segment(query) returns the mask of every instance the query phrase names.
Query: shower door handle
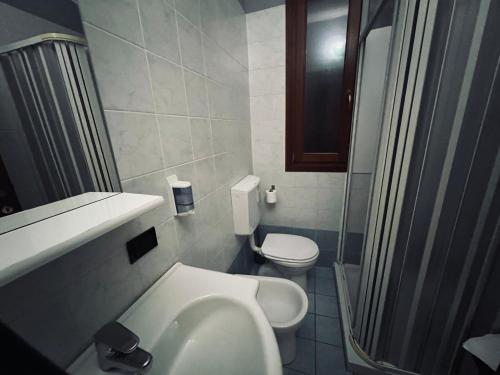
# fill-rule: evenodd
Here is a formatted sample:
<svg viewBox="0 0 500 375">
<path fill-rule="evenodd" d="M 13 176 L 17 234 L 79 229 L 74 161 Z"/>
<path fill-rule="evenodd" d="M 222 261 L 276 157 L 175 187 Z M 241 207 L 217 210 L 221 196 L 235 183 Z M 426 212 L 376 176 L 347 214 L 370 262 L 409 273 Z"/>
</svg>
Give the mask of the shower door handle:
<svg viewBox="0 0 500 375">
<path fill-rule="evenodd" d="M 346 94 L 347 104 L 347 108 L 349 112 L 352 111 L 353 101 L 353 95 L 352 90 L 347 90 Z"/>
</svg>

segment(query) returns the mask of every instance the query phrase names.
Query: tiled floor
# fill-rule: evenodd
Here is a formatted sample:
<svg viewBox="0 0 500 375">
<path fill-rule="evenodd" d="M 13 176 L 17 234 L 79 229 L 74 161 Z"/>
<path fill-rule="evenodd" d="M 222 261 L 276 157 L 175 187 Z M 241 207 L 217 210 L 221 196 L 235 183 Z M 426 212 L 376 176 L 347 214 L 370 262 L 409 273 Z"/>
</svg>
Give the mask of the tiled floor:
<svg viewBox="0 0 500 375">
<path fill-rule="evenodd" d="M 295 360 L 284 368 L 284 375 L 344 375 L 351 374 L 345 368 L 344 357 L 338 308 L 332 268 L 324 267 L 317 267 L 308 273 L 308 286 L 309 310 L 303 325 L 298 332 L 297 353 Z"/>
</svg>

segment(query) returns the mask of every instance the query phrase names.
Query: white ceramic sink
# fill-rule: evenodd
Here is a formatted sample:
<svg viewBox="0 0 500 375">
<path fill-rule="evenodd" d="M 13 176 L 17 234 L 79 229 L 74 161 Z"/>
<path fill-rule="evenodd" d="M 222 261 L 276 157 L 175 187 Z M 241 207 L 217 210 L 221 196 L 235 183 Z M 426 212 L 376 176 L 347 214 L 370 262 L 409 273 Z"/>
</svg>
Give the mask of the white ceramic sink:
<svg viewBox="0 0 500 375">
<path fill-rule="evenodd" d="M 271 327 L 256 299 L 258 281 L 251 279 L 190 267 L 177 263 L 136 302 L 119 320 L 123 324 L 141 338 L 140 347 L 153 353 L 153 365 L 148 374 L 155 375 L 231 375 L 236 374 L 247 375 L 282 375 L 278 346 Z M 93 375 L 110 374 L 99 370 L 94 346 L 90 346 L 67 370 L 74 375 Z"/>
</svg>

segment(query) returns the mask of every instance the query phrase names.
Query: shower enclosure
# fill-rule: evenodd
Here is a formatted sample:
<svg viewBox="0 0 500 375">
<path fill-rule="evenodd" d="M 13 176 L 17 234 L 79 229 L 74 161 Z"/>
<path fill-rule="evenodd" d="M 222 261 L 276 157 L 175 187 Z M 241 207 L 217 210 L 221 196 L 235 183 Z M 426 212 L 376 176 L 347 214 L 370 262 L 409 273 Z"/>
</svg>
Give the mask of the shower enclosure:
<svg viewBox="0 0 500 375">
<path fill-rule="evenodd" d="M 481 301 L 486 298 L 499 256 L 500 222 L 500 112 L 500 79 L 497 74 L 500 60 L 500 46 L 496 39 L 500 31 L 500 5 L 494 1 L 442 1 L 381 0 L 364 2 L 356 101 L 346 193 L 338 257 L 335 267 L 348 364 L 354 373 L 395 373 L 448 374 L 458 372 L 464 355 L 461 344 L 474 333 L 474 323 L 482 310 Z M 495 324 L 495 314 L 490 314 L 481 334 L 488 333 Z M 497 297 L 488 307 L 500 312 L 500 302 Z"/>
<path fill-rule="evenodd" d="M 377 151 L 386 78 L 391 37 L 394 0 L 382 2 L 376 5 L 372 2 L 363 8 L 362 22 L 363 28 L 360 34 L 359 63 L 356 92 L 357 94 L 352 138 L 351 145 L 351 158 L 348 171 L 348 186 L 347 190 L 343 230 L 341 238 L 343 250 L 341 260 L 344 266 L 345 276 L 349 279 L 348 286 L 351 307 L 355 306 L 360 278 L 363 242 L 365 237 L 366 215 L 369 203 L 370 190 L 374 174 L 376 160 L 373 156 Z"/>
</svg>

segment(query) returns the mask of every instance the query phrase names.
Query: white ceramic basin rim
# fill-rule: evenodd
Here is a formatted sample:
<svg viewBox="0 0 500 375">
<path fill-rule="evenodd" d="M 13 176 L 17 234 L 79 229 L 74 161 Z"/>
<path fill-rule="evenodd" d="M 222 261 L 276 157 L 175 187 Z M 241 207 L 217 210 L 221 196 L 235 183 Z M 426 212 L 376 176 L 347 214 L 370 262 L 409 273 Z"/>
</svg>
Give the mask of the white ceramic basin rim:
<svg viewBox="0 0 500 375">
<path fill-rule="evenodd" d="M 265 354 L 261 345 L 257 326 L 254 320 L 243 305 L 236 300 L 224 297 L 209 296 L 196 301 L 183 310 L 161 335 L 153 350 L 153 355 L 156 360 L 156 364 L 151 371 L 151 375 L 176 374 L 182 375 L 201 374 L 255 374 L 255 359 L 264 358 Z"/>
<path fill-rule="evenodd" d="M 196 268 L 177 263 L 124 313 L 119 321 L 138 335 L 141 340 L 140 346 L 153 354 L 153 366 L 148 374 L 155 375 L 225 375 L 242 374 L 282 375 L 281 363 L 277 343 L 271 327 L 256 298 L 259 283 L 255 280 Z M 91 345 L 67 370 L 74 375 L 97 375 L 110 374 L 99 371 L 95 349 Z"/>
</svg>

